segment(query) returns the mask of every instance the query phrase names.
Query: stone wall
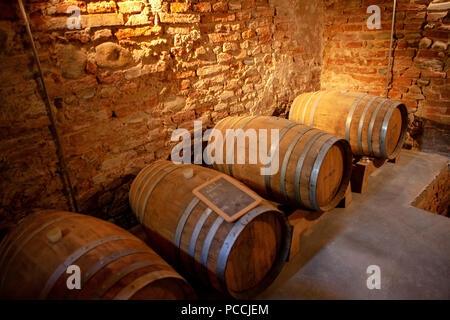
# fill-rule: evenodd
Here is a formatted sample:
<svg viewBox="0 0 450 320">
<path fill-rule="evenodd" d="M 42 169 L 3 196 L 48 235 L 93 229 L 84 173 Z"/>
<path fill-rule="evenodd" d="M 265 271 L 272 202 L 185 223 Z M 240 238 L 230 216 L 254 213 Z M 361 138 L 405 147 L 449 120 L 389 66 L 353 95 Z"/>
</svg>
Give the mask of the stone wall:
<svg viewBox="0 0 450 320">
<path fill-rule="evenodd" d="M 131 181 L 142 168 L 156 159 L 167 159 L 173 145 L 170 141 L 171 133 L 177 128 L 192 128 L 192 120 L 201 119 L 207 128 L 228 115 L 247 114 L 278 114 L 301 92 L 320 89 L 320 77 L 322 58 L 322 1 L 264 0 L 194 1 L 162 1 L 160 9 L 146 1 L 51 1 L 29 0 L 26 4 L 43 69 L 48 91 L 80 212 L 115 221 L 124 226 L 132 224 L 129 212 L 127 194 Z M 15 5 L 0 4 L 0 11 L 0 173 L 0 230 L 17 220 L 33 208 L 53 208 L 68 209 L 68 203 L 62 182 L 55 144 L 49 129 L 50 124 L 38 82 L 38 75 L 23 22 Z M 68 29 L 69 6 L 77 6 L 81 15 L 77 21 L 81 29 Z"/>
<path fill-rule="evenodd" d="M 443 169 L 439 175 L 435 178 L 431 184 L 427 186 L 417 198 L 413 201 L 412 205 L 420 209 L 428 211 L 437 214 L 449 217 L 450 201 L 450 167 L 448 166 Z"/>
<path fill-rule="evenodd" d="M 450 128 L 450 81 L 448 74 L 450 66 L 449 51 L 450 19 L 449 13 L 450 1 L 412 0 L 398 0 L 393 51 L 393 67 L 391 71 L 391 82 L 389 86 L 389 97 L 404 102 L 411 113 L 411 123 L 407 147 L 450 155 Z M 324 12 L 324 63 L 322 75 L 322 89 L 350 89 L 380 95 L 386 95 L 386 78 L 391 30 L 393 0 L 326 0 Z M 381 29 L 368 30 L 367 21 L 372 14 L 366 12 L 370 5 L 377 5 L 381 10 Z"/>
</svg>

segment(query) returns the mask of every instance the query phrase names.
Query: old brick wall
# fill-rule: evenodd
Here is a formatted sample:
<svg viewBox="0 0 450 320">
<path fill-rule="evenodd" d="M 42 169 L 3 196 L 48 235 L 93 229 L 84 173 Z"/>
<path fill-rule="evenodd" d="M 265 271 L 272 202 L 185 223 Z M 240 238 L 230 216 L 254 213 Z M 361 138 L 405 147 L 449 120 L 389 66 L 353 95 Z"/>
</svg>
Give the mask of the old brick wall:
<svg viewBox="0 0 450 320">
<path fill-rule="evenodd" d="M 450 66 L 449 53 L 450 18 L 448 11 L 450 5 L 449 1 L 437 1 L 423 0 L 398 0 L 393 51 L 392 80 L 389 87 L 389 97 L 404 102 L 411 113 L 410 117 L 411 123 L 407 147 L 450 155 L 450 129 L 450 81 L 448 76 Z M 324 59 L 322 77 L 322 89 L 350 89 L 380 95 L 385 95 L 386 80 L 393 4 L 393 0 L 326 0 L 324 12 Z M 381 10 L 381 29 L 368 30 L 367 19 L 372 15 L 366 11 L 370 5 L 378 5 Z"/>
<path fill-rule="evenodd" d="M 449 216 L 450 202 L 450 167 L 445 167 L 441 172 L 434 180 L 431 184 L 427 186 L 417 198 L 413 201 L 412 205 L 418 208 L 440 215 Z"/>
<path fill-rule="evenodd" d="M 277 114 L 301 92 L 319 89 L 322 58 L 322 1 L 264 0 L 194 1 L 162 1 L 159 14 L 159 24 L 155 26 L 155 11 L 148 1 L 50 1 L 30 0 L 25 2 L 42 64 L 52 106 L 78 204 L 79 211 L 115 221 L 125 226 L 130 224 L 127 194 L 132 179 L 143 167 L 156 159 L 167 159 L 173 145 L 170 141 L 171 133 L 177 128 L 192 128 L 192 120 L 201 119 L 207 128 L 228 115 L 245 114 Z M 33 207 L 68 209 L 56 153 L 29 43 L 22 20 L 15 5 L 0 4 L 0 196 L 0 229 L 16 221 Z M 81 29 L 69 30 L 67 8 L 74 5 L 79 8 Z"/>
</svg>

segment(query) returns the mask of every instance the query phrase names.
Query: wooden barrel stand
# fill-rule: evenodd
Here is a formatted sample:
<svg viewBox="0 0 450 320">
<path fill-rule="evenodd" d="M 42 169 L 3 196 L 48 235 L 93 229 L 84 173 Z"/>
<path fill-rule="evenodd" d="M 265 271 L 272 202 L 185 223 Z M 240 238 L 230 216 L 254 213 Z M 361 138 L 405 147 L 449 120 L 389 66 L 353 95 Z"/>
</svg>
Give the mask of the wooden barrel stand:
<svg viewBox="0 0 450 320">
<path fill-rule="evenodd" d="M 395 164 L 400 159 L 400 153 L 393 159 L 389 160 L 373 158 L 363 158 L 357 161 L 353 165 L 352 174 L 350 183 L 351 191 L 355 193 L 364 193 L 368 190 L 369 182 L 369 178 L 376 170 L 380 168 L 387 163 L 391 163 Z"/>
</svg>

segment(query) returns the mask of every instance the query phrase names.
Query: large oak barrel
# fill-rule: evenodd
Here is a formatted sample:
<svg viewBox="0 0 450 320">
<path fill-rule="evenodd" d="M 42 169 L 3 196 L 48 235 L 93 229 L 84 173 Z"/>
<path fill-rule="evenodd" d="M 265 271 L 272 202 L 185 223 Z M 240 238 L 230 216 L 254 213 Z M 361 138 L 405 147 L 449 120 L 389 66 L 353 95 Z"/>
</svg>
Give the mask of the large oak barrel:
<svg viewBox="0 0 450 320">
<path fill-rule="evenodd" d="M 22 220 L 0 243 L 0 296 L 4 299 L 114 299 L 122 300 L 133 299 L 183 299 L 195 297 L 192 289 L 183 278 L 179 275 L 160 257 L 142 241 L 126 231 L 108 222 L 85 215 L 60 211 L 47 210 L 31 214 Z M 81 289 L 69 289 L 67 283 L 71 281 L 68 266 L 79 266 Z"/>
<path fill-rule="evenodd" d="M 366 156 L 387 159 L 394 159 L 400 152 L 406 138 L 408 122 L 408 112 L 404 104 L 388 99 L 367 94 L 344 91 L 321 91 L 302 94 L 295 99 L 290 110 L 289 119 L 304 124 L 326 131 L 346 139 L 351 145 L 353 155 Z"/>
<path fill-rule="evenodd" d="M 245 117 L 229 117 L 224 119 L 217 124 L 215 129 L 222 131 L 223 141 L 223 165 L 218 158 L 218 152 L 212 151 L 212 157 L 209 161 L 214 168 L 234 177 L 252 188 L 259 193 L 280 203 L 289 203 L 301 207 L 318 211 L 328 211 L 337 206 L 344 196 L 350 180 L 352 164 L 351 148 L 345 140 L 319 130 L 295 122 L 280 118 L 263 116 L 249 116 Z M 247 152 L 251 149 L 255 150 L 257 144 L 259 149 L 265 141 L 260 140 L 259 129 L 279 130 L 279 141 L 266 140 L 266 151 L 279 147 L 279 159 L 278 164 L 279 170 L 272 175 L 262 175 L 261 168 L 268 167 L 262 164 L 259 156 L 256 164 L 250 164 L 249 155 L 245 164 L 238 164 L 237 152 Z M 244 147 L 237 142 L 250 132 L 250 128 L 256 130 L 257 143 L 246 142 Z M 226 146 L 234 140 L 235 145 L 233 161 L 227 160 L 229 152 L 234 151 Z M 210 145 L 214 143 L 214 149 L 220 148 L 221 143 L 216 143 L 216 139 L 211 139 Z M 234 128 L 236 136 L 226 131 Z M 272 135 L 267 131 L 267 137 Z M 238 128 L 242 130 L 239 134 Z"/>
<path fill-rule="evenodd" d="M 198 279 L 235 298 L 248 299 L 263 291 L 275 278 L 279 273 L 288 256 L 291 238 L 290 228 L 286 216 L 239 182 L 235 182 L 242 188 L 259 199 L 260 203 L 235 222 L 228 222 L 192 193 L 194 189 L 223 174 L 208 168 L 192 165 L 177 165 L 168 161 L 157 161 L 142 170 L 132 184 L 129 196 L 132 209 L 145 228 L 153 247 L 169 262 Z M 226 202 L 230 195 L 219 187 L 218 191 Z"/>
</svg>

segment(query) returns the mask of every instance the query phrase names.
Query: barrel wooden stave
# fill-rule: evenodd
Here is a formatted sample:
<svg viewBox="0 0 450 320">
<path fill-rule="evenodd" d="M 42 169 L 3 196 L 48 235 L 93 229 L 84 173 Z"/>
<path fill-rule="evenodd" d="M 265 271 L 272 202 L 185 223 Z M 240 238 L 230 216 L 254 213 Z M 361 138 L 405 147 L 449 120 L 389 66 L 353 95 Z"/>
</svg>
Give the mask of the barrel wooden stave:
<svg viewBox="0 0 450 320">
<path fill-rule="evenodd" d="M 153 274 L 157 271 L 163 270 L 166 275 L 159 275 L 155 281 L 149 282 L 139 290 L 128 290 L 128 299 L 152 299 L 193 297 L 193 291 L 185 281 L 151 249 L 140 240 L 124 230 L 108 222 L 84 215 L 58 211 L 45 211 L 30 215 L 15 228 L 11 232 L 0 247 L 1 296 L 8 299 L 112 299 L 128 285 L 142 275 Z M 66 272 L 67 266 L 73 264 L 79 266 L 81 271 L 82 290 L 68 290 L 66 283 L 68 275 Z M 122 278 L 116 275 L 133 263 L 141 263 L 141 267 L 126 273 Z M 47 237 L 52 230 L 61 230 L 62 237 L 54 243 Z M 107 289 L 99 290 L 106 280 L 117 277 Z M 168 286 L 167 292 L 161 291 L 161 282 L 167 282 Z"/>
<path fill-rule="evenodd" d="M 347 139 L 350 143 L 354 154 L 360 156 L 371 156 L 380 158 L 391 159 L 395 158 L 400 151 L 406 137 L 407 121 L 407 109 L 403 104 L 381 97 L 360 93 L 334 90 L 336 91 L 321 91 L 302 94 L 295 99 L 291 107 L 289 116 L 290 120 L 309 125 Z"/>
<path fill-rule="evenodd" d="M 260 170 L 263 166 L 259 164 L 237 164 L 236 155 L 237 146 L 235 146 L 235 159 L 234 164 L 228 164 L 224 165 L 213 163 L 214 168 L 232 176 L 250 186 L 259 193 L 281 203 L 289 203 L 318 211 L 327 211 L 333 209 L 340 201 L 344 195 L 350 179 L 351 167 L 351 152 L 347 142 L 342 139 L 336 139 L 329 151 L 321 148 L 329 141 L 335 137 L 319 130 L 284 119 L 272 117 L 258 116 L 254 117 L 231 117 L 218 124 L 215 129 L 220 130 L 225 137 L 227 129 L 255 129 L 258 133 L 258 129 L 280 129 L 280 139 L 279 147 L 280 151 L 279 169 L 277 173 L 269 177 L 261 175 Z M 316 186 L 310 187 L 312 169 L 315 165 L 319 167 L 319 172 Z M 322 166 L 317 160 L 321 151 L 326 154 Z M 300 170 L 300 178 L 297 184 L 295 178 L 297 170 Z M 224 141 L 224 162 L 228 151 Z M 330 159 L 330 150 L 334 150 L 335 159 Z M 298 166 L 299 160 L 304 155 L 303 165 Z M 268 149 L 272 143 L 268 138 Z M 246 145 L 247 150 L 253 146 Z M 285 156 L 288 160 L 284 164 Z M 231 140 L 231 135 L 226 138 Z"/>
<path fill-rule="evenodd" d="M 199 200 L 189 211 L 189 206 L 196 198 L 192 193 L 193 189 L 216 177 L 219 173 L 213 170 L 193 165 L 177 165 L 164 161 L 158 161 L 143 169 L 133 182 L 130 193 L 131 207 L 143 209 L 141 204 L 151 191 L 148 204 L 145 208 L 145 216 L 142 222 L 156 250 L 169 261 L 198 279 L 236 298 L 249 298 L 264 290 L 281 270 L 286 258 L 290 244 L 290 231 L 285 216 L 265 201 L 260 205 L 234 223 L 223 222 L 214 211 L 208 210 L 208 206 Z M 153 176 L 147 184 L 144 178 L 146 170 L 151 170 L 160 168 L 160 174 Z M 192 178 L 186 179 L 182 173 L 187 169 L 194 171 Z M 189 213 L 182 229 L 178 227 L 185 213 Z M 142 216 L 142 211 L 134 211 L 139 220 Z M 247 257 L 247 263 L 243 264 L 242 257 Z M 135 197 L 142 189 L 143 196 Z M 164 178 L 152 188 L 162 175 Z M 179 234 L 179 244 L 175 241 Z M 230 249 L 227 254 L 226 248 Z"/>
</svg>

